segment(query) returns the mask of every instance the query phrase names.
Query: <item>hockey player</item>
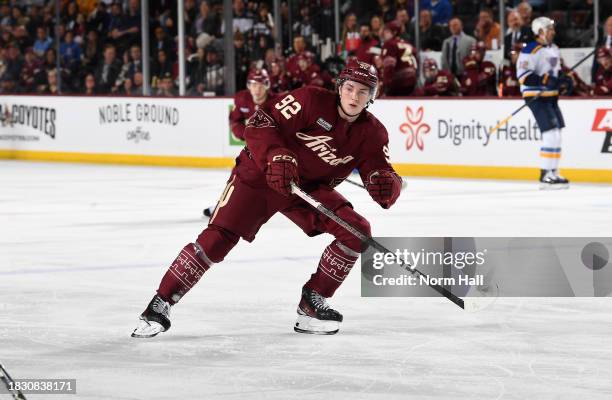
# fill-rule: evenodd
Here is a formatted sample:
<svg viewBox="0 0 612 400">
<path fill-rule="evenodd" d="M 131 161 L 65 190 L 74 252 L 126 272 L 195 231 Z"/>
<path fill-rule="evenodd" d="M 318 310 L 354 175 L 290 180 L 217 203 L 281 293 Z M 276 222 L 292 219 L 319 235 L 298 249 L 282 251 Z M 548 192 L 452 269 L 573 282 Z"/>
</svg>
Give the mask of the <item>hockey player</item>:
<svg viewBox="0 0 612 400">
<path fill-rule="evenodd" d="M 521 93 L 533 114 L 542 133 L 542 143 L 540 148 L 541 166 L 540 181 L 542 189 L 555 188 L 568 188 L 569 181 L 558 174 L 558 169 L 561 153 L 561 130 L 565 125 L 558 103 L 558 92 L 560 61 L 559 49 L 553 42 L 555 34 L 554 21 L 546 17 L 539 17 L 534 19 L 531 26 L 536 39 L 524 47 L 517 61 L 517 75 L 520 83 Z M 540 95 L 536 100 L 528 101 L 534 97 Z"/>
<path fill-rule="evenodd" d="M 436 61 L 428 57 L 423 63 L 423 67 L 425 82 L 423 86 L 416 89 L 415 92 L 415 96 L 453 96 L 458 94 L 458 86 L 454 77 L 449 71 L 439 70 Z"/>
<path fill-rule="evenodd" d="M 241 140 L 245 140 L 244 135 L 245 128 L 249 117 L 265 102 L 270 99 L 276 99 L 275 95 L 269 91 L 270 87 L 270 80 L 266 69 L 254 69 L 249 72 L 247 79 L 247 88 L 236 93 L 234 99 L 234 107 L 229 116 L 230 128 L 235 137 Z M 204 216 L 210 217 L 214 211 L 215 206 L 210 206 L 203 210 Z"/>
<path fill-rule="evenodd" d="M 597 49 L 596 56 L 599 67 L 595 75 L 594 95 L 609 96 L 612 94 L 612 55 L 610 49 L 603 46 Z"/>
<path fill-rule="evenodd" d="M 496 95 L 495 83 L 496 67 L 492 62 L 484 60 L 487 48 L 484 42 L 480 41 L 475 43 L 471 46 L 471 52 L 464 60 L 464 71 L 461 80 L 461 92 L 466 96 L 481 96 Z"/>
<path fill-rule="evenodd" d="M 382 50 L 383 72 L 383 86 L 386 95 L 393 96 L 408 96 L 412 93 L 417 83 L 417 77 L 418 65 L 416 48 L 398 36 L 402 26 L 396 21 L 391 21 L 385 25 L 383 32 L 384 42 Z"/>
<path fill-rule="evenodd" d="M 335 334 L 344 316 L 328 305 L 326 298 L 331 297 L 347 276 L 365 245 L 352 234 L 311 207 L 299 197 L 292 195 L 291 182 L 295 183 L 331 209 L 340 217 L 365 234 L 370 236 L 370 225 L 334 187 L 345 179 L 356 167 L 371 197 L 385 209 L 393 205 L 399 196 L 402 182 L 388 161 L 388 135 L 384 126 L 371 114 L 365 110 L 375 97 L 378 78 L 371 65 L 363 63 L 351 63 L 338 75 L 336 91 L 309 86 L 294 90 L 278 101 L 265 103 L 249 120 L 245 132 L 246 146 L 240 154 L 208 226 L 194 241 L 183 248 L 162 279 L 156 294 L 140 317 L 140 321 L 132 337 L 151 337 L 170 328 L 170 308 L 184 296 L 213 264 L 221 262 L 241 238 L 251 243 L 260 227 L 279 211 L 301 228 L 309 236 L 328 233 L 336 237 L 324 250 L 316 271 L 303 286 L 294 330 L 302 333 Z"/>
<path fill-rule="evenodd" d="M 512 47 L 510 53 L 510 61 L 504 59 L 504 65 L 500 73 L 500 79 L 502 88 L 501 91 L 503 97 L 517 97 L 521 95 L 516 69 L 516 63 L 521 51 L 526 44 L 521 42 L 516 42 Z"/>
</svg>

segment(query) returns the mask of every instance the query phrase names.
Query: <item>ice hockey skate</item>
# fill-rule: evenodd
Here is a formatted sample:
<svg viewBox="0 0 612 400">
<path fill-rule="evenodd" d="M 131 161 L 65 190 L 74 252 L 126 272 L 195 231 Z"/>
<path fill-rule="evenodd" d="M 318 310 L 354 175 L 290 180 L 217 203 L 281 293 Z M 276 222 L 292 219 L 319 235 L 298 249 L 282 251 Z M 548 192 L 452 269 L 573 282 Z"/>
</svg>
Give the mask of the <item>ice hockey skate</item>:
<svg viewBox="0 0 612 400">
<path fill-rule="evenodd" d="M 325 298 L 315 291 L 306 288 L 302 288 L 302 296 L 297 311 L 298 316 L 294 328 L 296 332 L 301 333 L 327 335 L 332 335 L 338 332 L 340 323 L 344 317 L 336 310 L 331 308 L 327 303 Z"/>
<path fill-rule="evenodd" d="M 171 305 L 157 295 L 155 295 L 147 307 L 147 309 L 141 314 L 139 322 L 137 326 L 134 330 L 131 336 L 137 338 L 148 338 L 153 337 L 162 332 L 164 332 L 170 329 L 171 323 L 169 318 Z"/>
<path fill-rule="evenodd" d="M 540 180 L 540 189 L 545 190 L 552 190 L 565 189 L 569 188 L 569 181 L 565 178 L 557 174 L 556 174 L 555 170 L 541 170 Z"/>
</svg>

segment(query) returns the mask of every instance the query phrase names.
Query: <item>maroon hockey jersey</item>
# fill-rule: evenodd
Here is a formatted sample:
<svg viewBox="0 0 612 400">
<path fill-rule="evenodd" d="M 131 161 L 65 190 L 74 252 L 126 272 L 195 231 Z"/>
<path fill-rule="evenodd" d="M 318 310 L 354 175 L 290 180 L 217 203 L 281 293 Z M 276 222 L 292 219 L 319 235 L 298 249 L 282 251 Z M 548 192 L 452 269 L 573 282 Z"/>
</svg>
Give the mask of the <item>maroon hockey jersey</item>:
<svg viewBox="0 0 612 400">
<path fill-rule="evenodd" d="M 342 182 L 356 167 L 364 180 L 371 171 L 380 170 L 393 171 L 388 158 L 388 134 L 384 126 L 370 113 L 365 111 L 352 123 L 341 118 L 337 109 L 337 93 L 317 87 L 308 86 L 295 90 L 273 102 L 266 102 L 249 120 L 245 133 L 247 146 L 237 161 L 236 171 L 242 180 L 256 186 L 267 185 L 263 171 L 266 165 L 268 152 L 277 147 L 287 148 L 297 155 L 301 186 L 307 190 L 322 184 L 333 187 Z"/>
</svg>

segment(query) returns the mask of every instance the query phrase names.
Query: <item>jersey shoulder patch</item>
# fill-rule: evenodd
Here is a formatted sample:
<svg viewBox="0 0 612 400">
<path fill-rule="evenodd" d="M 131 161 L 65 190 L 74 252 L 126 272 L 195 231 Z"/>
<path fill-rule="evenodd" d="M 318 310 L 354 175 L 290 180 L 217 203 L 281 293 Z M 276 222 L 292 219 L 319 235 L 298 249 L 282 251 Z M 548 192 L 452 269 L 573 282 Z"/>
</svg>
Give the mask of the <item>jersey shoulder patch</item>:
<svg viewBox="0 0 612 400">
<path fill-rule="evenodd" d="M 262 109 L 260 108 L 249 118 L 248 122 L 247 127 L 259 129 L 257 128 L 272 128 L 276 127 L 276 123 L 273 118 L 269 115 Z"/>
</svg>

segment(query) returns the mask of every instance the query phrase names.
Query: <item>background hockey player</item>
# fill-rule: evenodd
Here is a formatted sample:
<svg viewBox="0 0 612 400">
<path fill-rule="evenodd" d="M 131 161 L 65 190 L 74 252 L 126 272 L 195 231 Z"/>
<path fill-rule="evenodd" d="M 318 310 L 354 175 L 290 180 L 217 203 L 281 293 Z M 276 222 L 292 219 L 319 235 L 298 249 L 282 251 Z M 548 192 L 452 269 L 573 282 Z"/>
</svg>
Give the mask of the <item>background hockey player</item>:
<svg viewBox="0 0 612 400">
<path fill-rule="evenodd" d="M 310 86 L 295 90 L 278 101 L 267 102 L 250 117 L 245 133 L 247 146 L 241 152 L 208 226 L 194 242 L 186 245 L 164 275 L 156 294 L 144 312 L 132 337 L 151 337 L 170 328 L 170 307 L 181 299 L 213 264 L 221 262 L 241 238 L 251 243 L 262 225 L 279 211 L 296 224 L 309 236 L 328 233 L 336 237 L 325 249 L 316 270 L 303 287 L 297 311 L 298 315 L 294 330 L 305 333 L 332 334 L 338 331 L 343 316 L 327 304 L 326 299 L 331 297 L 347 276 L 364 247 L 364 243 L 333 221 L 318 212 L 291 192 L 291 182 L 296 183 L 343 219 L 366 235 L 370 236 L 370 225 L 334 187 L 343 181 L 356 167 L 372 199 L 386 209 L 395 203 L 401 191 L 401 178 L 395 173 L 388 160 L 388 134 L 383 125 L 365 109 L 375 97 L 378 78 L 372 65 L 358 62 L 348 64 L 337 79 L 337 90 L 332 91 Z"/>
<path fill-rule="evenodd" d="M 594 94 L 601 96 L 608 96 L 612 94 L 612 54 L 609 48 L 601 47 L 596 51 L 596 56 L 599 66 L 595 75 L 594 88 Z"/>
<path fill-rule="evenodd" d="M 461 92 L 466 96 L 481 96 L 496 95 L 495 81 L 496 67 L 492 62 L 484 60 L 487 48 L 484 42 L 480 41 L 472 45 L 470 54 L 464 60 L 464 71 L 461 78 Z"/>
<path fill-rule="evenodd" d="M 417 83 L 418 57 L 415 47 L 398 36 L 402 28 L 397 21 L 391 21 L 385 25 L 383 32 L 384 42 L 382 50 L 383 72 L 383 86 L 385 94 L 391 96 L 407 96 L 412 94 Z"/>
<path fill-rule="evenodd" d="M 558 171 L 561 154 L 561 130 L 565 125 L 558 103 L 558 93 L 560 62 L 559 48 L 553 43 L 555 34 L 554 21 L 546 17 L 539 17 L 532 21 L 532 30 L 536 39 L 524 47 L 517 61 L 517 72 L 523 98 L 527 101 L 542 134 L 542 141 L 540 149 L 541 169 L 540 178 L 541 188 L 568 188 L 568 180 L 559 175 Z M 535 96 L 540 96 L 531 101 Z"/>
<path fill-rule="evenodd" d="M 248 118 L 265 102 L 269 99 L 275 99 L 275 94 L 270 92 L 270 82 L 268 74 L 265 69 L 254 69 L 249 72 L 247 79 L 247 89 L 242 90 L 237 92 L 234 97 L 234 107 L 229 116 L 230 128 L 235 137 L 241 140 L 245 140 L 244 134 Z M 203 214 L 209 218 L 214 211 L 214 205 L 204 209 Z"/>
<path fill-rule="evenodd" d="M 563 58 L 560 58 L 561 68 L 560 73 L 559 94 L 564 96 L 583 97 L 587 97 L 591 95 L 593 88 L 581 79 L 577 72 L 575 70 L 571 70 L 564 62 Z"/>
<path fill-rule="evenodd" d="M 438 69 L 436 61 L 428 57 L 423 63 L 423 72 L 425 80 L 423 86 L 416 89 L 414 94 L 417 96 L 452 96 L 458 94 L 458 85 L 454 77 L 450 72 Z"/>
<path fill-rule="evenodd" d="M 519 82 L 517 76 L 516 63 L 525 43 L 518 42 L 513 45 L 509 53 L 510 60 L 504 60 L 504 65 L 500 72 L 501 92 L 503 97 L 521 97 Z"/>
</svg>

